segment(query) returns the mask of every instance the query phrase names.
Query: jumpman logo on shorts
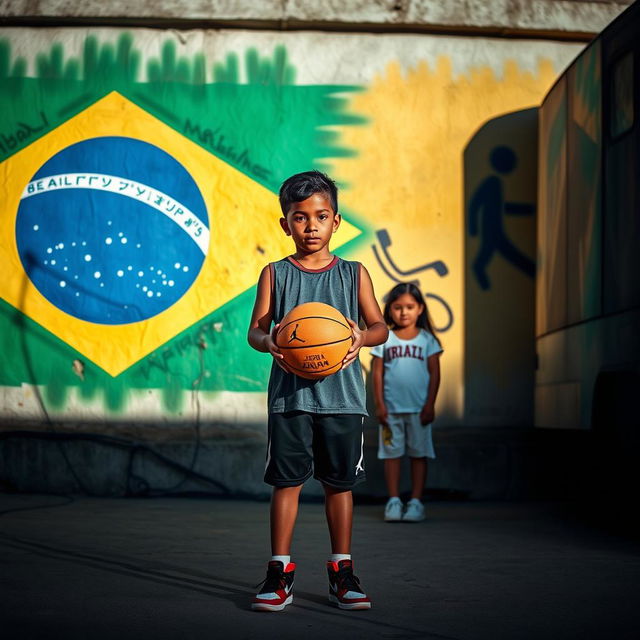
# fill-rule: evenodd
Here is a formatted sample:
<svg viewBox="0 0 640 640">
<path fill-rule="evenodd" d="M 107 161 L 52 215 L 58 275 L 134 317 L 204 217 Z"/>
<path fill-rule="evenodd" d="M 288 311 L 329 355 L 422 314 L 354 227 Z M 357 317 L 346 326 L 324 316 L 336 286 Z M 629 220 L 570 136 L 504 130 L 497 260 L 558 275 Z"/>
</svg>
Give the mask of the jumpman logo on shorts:
<svg viewBox="0 0 640 640">
<path fill-rule="evenodd" d="M 364 433 L 362 433 L 361 444 L 360 457 L 356 465 L 355 472 L 356 476 L 360 473 L 364 473 L 365 469 L 364 468 L 364 455 L 363 451 L 364 439 Z M 364 422 L 364 415 L 362 419 L 362 425 Z"/>
<path fill-rule="evenodd" d="M 297 323 L 293 331 L 290 336 L 288 343 L 290 343 L 295 340 L 299 341 L 303 343 L 306 341 L 302 339 L 297 336 L 296 333 L 299 325 Z"/>
</svg>

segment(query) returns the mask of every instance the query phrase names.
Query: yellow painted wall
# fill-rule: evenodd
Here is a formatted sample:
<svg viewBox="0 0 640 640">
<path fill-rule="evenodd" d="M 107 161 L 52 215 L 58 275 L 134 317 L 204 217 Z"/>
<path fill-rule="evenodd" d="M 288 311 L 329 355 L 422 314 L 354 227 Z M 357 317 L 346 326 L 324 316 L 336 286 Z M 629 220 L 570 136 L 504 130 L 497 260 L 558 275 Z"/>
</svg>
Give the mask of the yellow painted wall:
<svg viewBox="0 0 640 640">
<path fill-rule="evenodd" d="M 453 328 L 440 336 L 446 353 L 441 359 L 443 380 L 439 400 L 439 410 L 447 422 L 458 423 L 463 420 L 465 398 L 463 324 L 473 321 L 473 310 L 464 308 L 465 269 L 464 250 L 465 219 L 463 153 L 468 142 L 486 121 L 506 113 L 538 106 L 558 74 L 552 60 L 542 58 L 534 72 L 521 70 L 515 61 L 504 59 L 502 75 L 485 66 L 475 66 L 471 60 L 465 73 L 454 73 L 449 57 L 442 56 L 431 62 L 421 61 L 407 69 L 392 61 L 376 76 L 367 90 L 353 98 L 353 108 L 371 119 L 371 126 L 344 130 L 343 136 L 349 145 L 358 149 L 358 156 L 333 162 L 336 177 L 349 185 L 342 195 L 343 202 L 378 227 L 387 229 L 392 240 L 391 251 L 404 271 L 439 258 L 447 265 L 450 274 L 441 278 L 431 270 L 418 274 L 422 290 L 435 293 L 446 300 L 454 312 Z M 371 246 L 365 246 L 354 257 L 369 266 L 379 301 L 394 284 L 377 264 Z M 445 321 L 441 305 L 433 302 L 430 307 L 436 326 Z"/>
</svg>

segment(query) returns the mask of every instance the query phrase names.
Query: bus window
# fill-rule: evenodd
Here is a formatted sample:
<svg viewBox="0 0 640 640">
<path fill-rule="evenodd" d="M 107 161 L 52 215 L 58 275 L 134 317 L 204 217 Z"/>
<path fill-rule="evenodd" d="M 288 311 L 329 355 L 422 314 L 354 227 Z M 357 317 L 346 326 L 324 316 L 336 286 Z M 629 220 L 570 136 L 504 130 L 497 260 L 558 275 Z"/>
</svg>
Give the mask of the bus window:
<svg viewBox="0 0 640 640">
<path fill-rule="evenodd" d="M 610 134 L 613 139 L 617 138 L 633 127 L 634 119 L 633 96 L 634 95 L 633 70 L 633 53 L 629 52 L 614 63 L 611 76 L 612 80 L 610 96 Z"/>
</svg>

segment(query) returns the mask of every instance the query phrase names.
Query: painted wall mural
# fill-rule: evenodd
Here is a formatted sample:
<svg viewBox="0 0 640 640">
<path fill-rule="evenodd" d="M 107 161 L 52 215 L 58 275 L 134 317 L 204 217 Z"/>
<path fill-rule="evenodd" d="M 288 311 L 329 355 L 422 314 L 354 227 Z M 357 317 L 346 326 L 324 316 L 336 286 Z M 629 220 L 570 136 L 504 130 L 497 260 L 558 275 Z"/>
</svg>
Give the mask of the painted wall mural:
<svg viewBox="0 0 640 640">
<path fill-rule="evenodd" d="M 490 289 L 492 261 L 502 254 L 530 279 L 533 259 L 511 244 L 492 215 L 510 195 L 495 182 L 515 168 L 515 152 L 501 152 L 474 195 L 484 242 L 473 272 L 466 270 L 463 243 L 467 229 L 462 153 L 484 122 L 503 114 L 537 106 L 557 75 L 582 47 L 572 44 L 475 39 L 446 37 L 95 29 L 15 29 L 0 29 L 0 257 L 3 268 L 0 289 L 0 415 L 4 423 L 50 414 L 65 418 L 188 420 L 196 410 L 192 394 L 200 393 L 202 418 L 255 423 L 263 418 L 269 359 L 249 348 L 245 335 L 260 267 L 289 253 L 289 242 L 278 226 L 277 189 L 286 176 L 313 167 L 329 172 L 339 182 L 343 223 L 332 247 L 340 256 L 363 262 L 372 275 L 379 300 L 397 281 L 414 280 L 425 294 L 446 351 L 440 411 L 449 423 L 462 422 L 465 402 L 464 326 L 473 320 L 473 309 L 464 309 L 464 279 L 475 276 L 483 289 Z M 530 217 L 536 205 L 522 201 L 504 211 Z"/>
<path fill-rule="evenodd" d="M 466 146 L 464 154 L 464 177 L 466 213 L 465 262 L 467 275 L 464 286 L 467 315 L 464 330 L 465 423 L 477 426 L 498 424 L 529 426 L 533 424 L 533 391 L 535 364 L 534 325 L 537 166 L 538 110 L 530 107 L 493 118 L 480 128 Z"/>
</svg>

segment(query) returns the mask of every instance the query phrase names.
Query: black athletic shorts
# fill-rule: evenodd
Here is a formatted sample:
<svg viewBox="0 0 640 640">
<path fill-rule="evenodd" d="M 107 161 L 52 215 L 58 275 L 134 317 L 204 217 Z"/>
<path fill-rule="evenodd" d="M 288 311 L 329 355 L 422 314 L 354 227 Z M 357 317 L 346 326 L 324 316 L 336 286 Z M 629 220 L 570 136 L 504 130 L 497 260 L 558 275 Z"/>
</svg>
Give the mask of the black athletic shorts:
<svg viewBox="0 0 640 640">
<path fill-rule="evenodd" d="M 321 482 L 333 487 L 347 490 L 365 480 L 363 449 L 363 416 L 359 414 L 322 414 L 299 411 L 269 414 L 268 429 L 268 442 L 264 481 L 268 484 L 278 487 L 300 486 L 312 475 Z"/>
</svg>

